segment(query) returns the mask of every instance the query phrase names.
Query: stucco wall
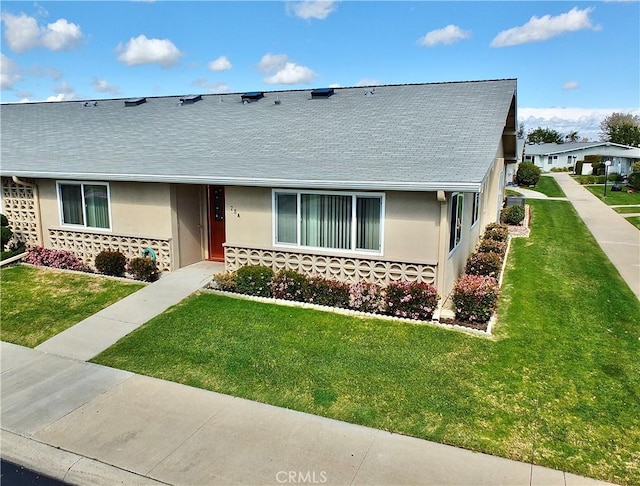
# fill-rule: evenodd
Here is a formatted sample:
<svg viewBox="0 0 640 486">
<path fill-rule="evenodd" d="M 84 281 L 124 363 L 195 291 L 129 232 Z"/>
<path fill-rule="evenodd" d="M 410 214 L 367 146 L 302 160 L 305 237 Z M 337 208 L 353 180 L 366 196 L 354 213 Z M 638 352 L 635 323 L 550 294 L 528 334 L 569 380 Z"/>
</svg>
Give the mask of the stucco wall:
<svg viewBox="0 0 640 486">
<path fill-rule="evenodd" d="M 170 186 L 165 184 L 110 182 L 111 219 L 112 231 L 107 231 L 98 229 L 86 228 L 91 232 L 103 232 L 109 234 L 118 234 L 130 236 L 139 236 L 159 238 L 171 238 L 171 219 Z M 47 240 L 47 230 L 51 228 L 61 229 L 68 228 L 61 225 L 57 195 L 56 180 L 36 180 L 39 190 L 42 218 L 42 225 L 44 230 L 45 244 L 49 244 Z M 80 227 L 77 231 L 84 231 Z"/>
<path fill-rule="evenodd" d="M 385 199 L 385 208 L 383 254 L 374 257 L 400 261 L 436 263 L 438 256 L 438 236 L 440 217 L 440 205 L 437 201 L 435 193 L 399 192 L 387 192 Z M 247 246 L 268 249 L 278 249 L 273 244 L 272 190 L 268 188 L 234 187 L 229 186 L 225 189 L 226 207 L 226 243 L 230 246 Z M 352 255 L 329 250 L 319 252 L 340 255 Z M 364 257 L 368 255 L 374 258 L 372 254 L 363 253 Z"/>
</svg>

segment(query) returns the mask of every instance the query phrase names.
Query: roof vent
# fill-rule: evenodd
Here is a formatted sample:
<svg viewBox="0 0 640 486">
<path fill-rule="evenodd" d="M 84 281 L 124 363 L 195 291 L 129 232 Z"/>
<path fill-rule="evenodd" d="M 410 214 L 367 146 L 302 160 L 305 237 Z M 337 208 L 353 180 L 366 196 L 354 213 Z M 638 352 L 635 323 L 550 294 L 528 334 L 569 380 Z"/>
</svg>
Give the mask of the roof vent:
<svg viewBox="0 0 640 486">
<path fill-rule="evenodd" d="M 312 99 L 319 98 L 327 98 L 333 95 L 334 93 L 334 88 L 321 88 L 317 89 L 312 89 L 311 94 Z"/>
<path fill-rule="evenodd" d="M 189 95 L 191 96 L 187 96 L 180 98 L 180 102 L 182 102 L 182 104 L 192 104 L 197 102 L 198 101 L 202 100 L 202 96 L 200 95 Z"/>
<path fill-rule="evenodd" d="M 372 88 L 365 91 L 365 96 L 370 96 L 375 94 L 375 88 Z"/>
<path fill-rule="evenodd" d="M 243 103 L 248 103 L 253 101 L 257 101 L 264 97 L 264 93 L 262 92 L 246 92 L 248 93 L 244 93 L 241 97 Z"/>
<path fill-rule="evenodd" d="M 98 102 L 96 101 L 90 102 L 88 101 L 84 103 L 84 107 L 89 107 L 91 106 L 96 107 L 98 106 Z"/>
<path fill-rule="evenodd" d="M 146 98 L 137 98 L 133 99 L 125 100 L 124 103 L 125 107 L 137 106 L 141 104 L 146 103 Z"/>
</svg>

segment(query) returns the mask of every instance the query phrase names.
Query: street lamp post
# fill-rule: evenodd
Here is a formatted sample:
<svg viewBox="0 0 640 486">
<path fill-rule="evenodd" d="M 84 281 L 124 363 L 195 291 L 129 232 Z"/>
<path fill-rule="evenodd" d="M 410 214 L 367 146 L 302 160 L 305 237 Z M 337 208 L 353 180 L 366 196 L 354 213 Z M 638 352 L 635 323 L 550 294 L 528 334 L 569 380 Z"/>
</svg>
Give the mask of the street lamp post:
<svg viewBox="0 0 640 486">
<path fill-rule="evenodd" d="M 611 161 L 609 160 L 608 160 L 604 162 L 605 168 L 605 174 L 604 193 L 604 198 L 606 199 L 607 184 L 608 170 L 609 166 L 611 165 Z"/>
</svg>

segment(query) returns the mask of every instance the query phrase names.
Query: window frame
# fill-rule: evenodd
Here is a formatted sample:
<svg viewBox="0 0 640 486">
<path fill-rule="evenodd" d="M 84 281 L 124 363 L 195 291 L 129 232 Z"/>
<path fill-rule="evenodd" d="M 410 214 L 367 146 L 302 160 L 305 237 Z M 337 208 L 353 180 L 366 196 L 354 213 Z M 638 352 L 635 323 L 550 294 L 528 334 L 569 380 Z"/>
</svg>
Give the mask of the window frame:
<svg viewBox="0 0 640 486">
<path fill-rule="evenodd" d="M 459 246 L 462 240 L 464 220 L 464 193 L 460 192 L 455 192 L 451 194 L 450 205 L 450 210 L 449 232 L 450 230 L 449 239 L 449 255 L 451 255 Z M 454 206 L 453 202 L 455 198 L 455 218 L 454 215 Z"/>
<path fill-rule="evenodd" d="M 473 227 L 478 223 L 480 211 L 479 212 L 480 200 L 480 192 L 476 192 L 475 194 L 474 192 L 474 198 L 472 202 L 472 212 L 471 227 Z"/>
<path fill-rule="evenodd" d="M 56 180 L 56 189 L 58 204 L 60 226 L 67 228 L 84 229 L 93 231 L 112 232 L 112 209 L 110 189 L 110 184 L 107 182 L 93 181 Z M 85 186 L 104 186 L 106 189 L 109 225 L 108 228 L 91 226 L 87 226 L 87 211 L 85 197 Z M 82 200 L 82 208 L 83 224 L 64 223 L 64 215 L 62 195 L 62 186 L 79 186 Z"/>
<path fill-rule="evenodd" d="M 272 190 L 272 243 L 274 247 L 297 249 L 302 249 L 327 252 L 336 252 L 352 254 L 361 254 L 382 256 L 384 251 L 384 230 L 386 193 L 372 192 L 330 191 L 316 190 L 306 190 L 282 188 L 280 189 L 276 188 Z M 301 216 L 302 218 L 301 199 L 303 194 L 314 194 L 330 196 L 347 196 L 351 197 L 351 226 L 350 230 L 351 248 L 347 249 L 301 245 Z M 373 250 L 357 248 L 357 198 L 376 198 L 380 199 L 380 211 L 379 234 L 380 232 L 379 250 Z M 277 194 L 296 195 L 296 243 L 286 243 L 278 241 L 278 229 Z"/>
</svg>

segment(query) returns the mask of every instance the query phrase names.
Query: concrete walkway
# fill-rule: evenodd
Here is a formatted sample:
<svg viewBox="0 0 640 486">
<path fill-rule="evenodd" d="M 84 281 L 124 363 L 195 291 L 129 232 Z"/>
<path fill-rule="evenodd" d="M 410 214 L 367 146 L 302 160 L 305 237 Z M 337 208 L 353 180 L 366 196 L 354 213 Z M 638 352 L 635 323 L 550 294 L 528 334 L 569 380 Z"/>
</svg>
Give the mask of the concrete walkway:
<svg viewBox="0 0 640 486">
<path fill-rule="evenodd" d="M 2 375 L 1 446 L 3 458 L 63 481 L 81 485 L 136 485 L 149 484 L 196 485 L 258 485 L 307 483 L 334 485 L 434 484 L 443 485 L 596 485 L 605 483 L 554 470 L 276 407 L 88 363 L 2 342 L 0 351 Z"/>
<path fill-rule="evenodd" d="M 519 187 L 509 186 L 505 189 L 513 190 L 521 194 L 527 198 L 525 199 L 539 199 L 560 200 L 567 200 L 567 197 L 550 197 L 540 192 L 533 190 L 525 188 Z"/>
<path fill-rule="evenodd" d="M 620 214 L 607 205 L 565 173 L 555 173 L 551 175 L 558 183 L 600 246 L 634 293 L 640 300 L 640 231 L 632 225 Z"/>
<path fill-rule="evenodd" d="M 36 347 L 40 351 L 80 360 L 89 360 L 149 320 L 182 300 L 205 285 L 211 278 L 213 274 L 224 271 L 224 265 L 219 263 L 203 261 L 167 274 L 155 282 L 80 322 Z"/>
</svg>

